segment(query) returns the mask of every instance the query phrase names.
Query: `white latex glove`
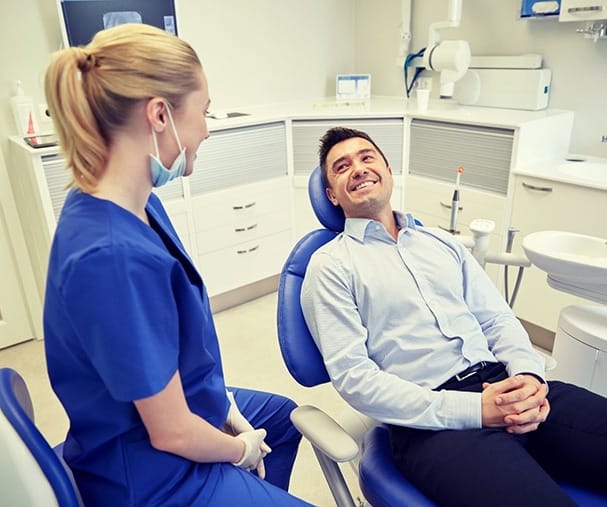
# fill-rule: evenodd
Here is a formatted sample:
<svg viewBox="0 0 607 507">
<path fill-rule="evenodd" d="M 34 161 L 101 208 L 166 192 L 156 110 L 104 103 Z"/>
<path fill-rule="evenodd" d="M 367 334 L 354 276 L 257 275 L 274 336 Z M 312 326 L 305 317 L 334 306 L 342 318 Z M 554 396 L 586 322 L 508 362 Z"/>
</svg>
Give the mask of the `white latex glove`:
<svg viewBox="0 0 607 507">
<path fill-rule="evenodd" d="M 224 431 L 235 436 L 241 435 L 243 433 L 255 431 L 254 429 L 247 419 L 242 415 L 237 406 L 233 393 L 226 390 L 226 394 L 230 402 L 230 406 L 224 426 Z M 265 479 L 265 467 L 263 461 L 264 457 L 271 452 L 271 448 L 262 440 L 260 446 L 260 450 L 262 455 L 260 460 L 256 466 L 251 469 L 257 469 L 257 474 L 261 479 Z M 265 437 L 265 429 L 264 431 L 264 439 Z"/>
<path fill-rule="evenodd" d="M 236 435 L 236 438 L 244 442 L 245 446 L 244 452 L 241 460 L 233 464 L 248 471 L 251 471 L 255 469 L 260 473 L 260 464 L 261 466 L 261 471 L 265 476 L 265 469 L 263 466 L 263 458 L 265 454 L 262 448 L 263 441 L 266 435 L 266 430 L 262 429 L 258 429 L 258 430 L 246 431 Z"/>
</svg>

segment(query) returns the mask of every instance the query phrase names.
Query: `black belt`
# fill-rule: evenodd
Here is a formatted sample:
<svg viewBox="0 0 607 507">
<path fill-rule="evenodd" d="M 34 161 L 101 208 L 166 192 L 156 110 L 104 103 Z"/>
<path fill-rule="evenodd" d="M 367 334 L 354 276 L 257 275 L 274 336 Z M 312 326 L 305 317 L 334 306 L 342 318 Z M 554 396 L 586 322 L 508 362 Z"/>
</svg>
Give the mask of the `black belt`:
<svg viewBox="0 0 607 507">
<path fill-rule="evenodd" d="M 460 382 L 468 378 L 477 373 L 481 370 L 490 365 L 494 365 L 497 363 L 491 363 L 484 361 L 482 361 L 472 366 L 455 375 L 450 379 L 446 382 Z"/>
<path fill-rule="evenodd" d="M 455 375 L 434 390 L 443 390 L 441 389 L 452 390 L 466 390 L 482 381 L 501 375 L 506 375 L 505 373 L 504 366 L 498 362 L 492 362 L 482 361 L 476 364 L 475 364 Z M 478 378 L 470 378 L 477 374 Z"/>
</svg>

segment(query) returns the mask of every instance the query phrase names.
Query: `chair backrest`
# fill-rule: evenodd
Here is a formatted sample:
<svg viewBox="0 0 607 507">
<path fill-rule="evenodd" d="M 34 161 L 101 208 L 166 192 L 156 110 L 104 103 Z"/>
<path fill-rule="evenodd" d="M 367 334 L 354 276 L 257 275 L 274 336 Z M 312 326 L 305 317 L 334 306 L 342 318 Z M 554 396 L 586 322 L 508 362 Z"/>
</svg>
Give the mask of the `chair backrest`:
<svg viewBox="0 0 607 507">
<path fill-rule="evenodd" d="M 34 424 L 33 408 L 27 387 L 21 376 L 15 371 L 9 368 L 1 368 L 0 373 L 0 487 L 2 497 L 1 504 L 6 505 L 33 506 L 46 507 L 56 505 L 63 507 L 78 507 L 79 503 L 77 495 L 63 464 Z"/>
<path fill-rule="evenodd" d="M 337 233 L 343 232 L 345 224 L 345 216 L 341 207 L 334 205 L 328 198 L 326 194 L 326 189 L 322 179 L 321 171 L 320 167 L 317 167 L 311 172 L 308 183 L 308 191 L 310 200 L 314 213 L 321 224 L 326 228 Z"/>
<path fill-rule="evenodd" d="M 311 172 L 308 189 L 312 207 L 318 219 L 325 228 L 315 230 L 307 234 L 296 244 L 282 268 L 278 290 L 277 319 L 278 337 L 282 356 L 289 371 L 296 381 L 305 386 L 310 387 L 328 382 L 330 379 L 323 362 L 322 357 L 308 329 L 301 309 L 300 300 L 301 287 L 307 266 L 311 256 L 318 248 L 334 238 L 339 232 L 343 231 L 345 219 L 341 208 L 333 206 L 326 196 L 319 166 Z"/>
</svg>

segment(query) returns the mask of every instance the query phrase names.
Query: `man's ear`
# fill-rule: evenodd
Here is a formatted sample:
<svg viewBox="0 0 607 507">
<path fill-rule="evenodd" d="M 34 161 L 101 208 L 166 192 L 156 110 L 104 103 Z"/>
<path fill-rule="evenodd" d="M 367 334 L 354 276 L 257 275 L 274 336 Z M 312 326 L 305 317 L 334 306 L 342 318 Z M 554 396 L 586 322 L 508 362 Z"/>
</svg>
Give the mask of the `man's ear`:
<svg viewBox="0 0 607 507">
<path fill-rule="evenodd" d="M 146 119 L 154 130 L 156 132 L 161 132 L 167 127 L 166 102 L 161 97 L 154 97 L 149 99 L 146 105 L 145 110 Z"/>
<path fill-rule="evenodd" d="M 338 206 L 339 205 L 336 198 L 335 194 L 331 188 L 326 188 L 325 190 L 327 198 L 329 199 L 334 206 Z"/>
</svg>

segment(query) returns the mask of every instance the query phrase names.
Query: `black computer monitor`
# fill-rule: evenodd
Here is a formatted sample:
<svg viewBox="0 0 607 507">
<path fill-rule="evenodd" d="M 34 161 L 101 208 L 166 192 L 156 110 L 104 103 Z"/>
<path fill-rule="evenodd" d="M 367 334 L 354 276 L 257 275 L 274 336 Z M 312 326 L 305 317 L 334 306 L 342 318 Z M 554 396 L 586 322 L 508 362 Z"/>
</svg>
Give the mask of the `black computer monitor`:
<svg viewBox="0 0 607 507">
<path fill-rule="evenodd" d="M 174 0 L 58 0 L 59 12 L 65 44 L 71 46 L 87 45 L 98 31 L 120 24 L 132 22 L 153 25 L 173 34 L 177 35 L 177 27 Z"/>
</svg>

